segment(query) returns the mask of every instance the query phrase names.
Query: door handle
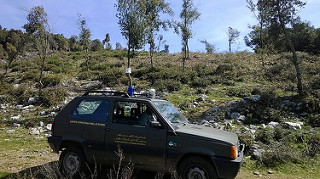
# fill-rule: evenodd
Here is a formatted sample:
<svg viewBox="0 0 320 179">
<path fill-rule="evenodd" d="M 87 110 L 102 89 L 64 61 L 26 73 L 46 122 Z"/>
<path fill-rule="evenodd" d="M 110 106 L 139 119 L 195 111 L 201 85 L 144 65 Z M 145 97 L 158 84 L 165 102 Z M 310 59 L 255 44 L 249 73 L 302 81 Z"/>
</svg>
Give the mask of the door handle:
<svg viewBox="0 0 320 179">
<path fill-rule="evenodd" d="M 107 132 L 111 130 L 108 128 L 103 129 Z"/>
</svg>

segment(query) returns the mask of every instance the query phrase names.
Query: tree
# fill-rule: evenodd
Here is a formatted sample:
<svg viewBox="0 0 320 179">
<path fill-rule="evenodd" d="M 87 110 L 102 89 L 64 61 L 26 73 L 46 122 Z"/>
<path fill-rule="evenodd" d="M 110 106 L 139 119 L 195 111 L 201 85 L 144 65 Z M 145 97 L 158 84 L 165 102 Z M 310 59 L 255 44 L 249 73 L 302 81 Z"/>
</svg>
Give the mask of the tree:
<svg viewBox="0 0 320 179">
<path fill-rule="evenodd" d="M 116 42 L 116 45 L 115 50 L 123 50 L 123 49 L 122 45 L 118 42 Z"/>
<path fill-rule="evenodd" d="M 151 65 L 151 68 L 153 68 L 153 55 L 156 47 L 155 42 L 155 37 L 162 26 L 163 30 L 167 30 L 167 26 L 169 23 L 169 21 L 163 20 L 159 16 L 165 14 L 173 15 L 173 12 L 169 6 L 170 5 L 164 1 L 166 0 L 144 0 L 144 5 L 146 9 L 145 17 L 146 19 L 147 24 L 146 31 L 146 35 L 147 41 L 149 45 L 149 53 Z"/>
<path fill-rule="evenodd" d="M 103 45 L 107 46 L 105 47 L 107 50 L 111 50 L 112 49 L 112 45 L 110 43 L 110 37 L 109 33 L 107 33 L 104 40 L 102 41 Z"/>
<path fill-rule="evenodd" d="M 229 49 L 229 53 L 233 52 L 231 50 L 231 46 L 238 38 L 240 34 L 240 32 L 236 29 L 234 29 L 230 27 L 228 29 L 228 39 Z"/>
<path fill-rule="evenodd" d="M 214 45 L 208 42 L 206 41 L 208 40 L 201 40 L 199 41 L 205 45 L 206 52 L 209 53 L 213 53 L 215 48 Z"/>
<path fill-rule="evenodd" d="M 91 44 L 91 51 L 97 51 L 105 49 L 104 48 L 104 47 L 100 40 L 98 39 L 96 39 L 92 41 Z"/>
<path fill-rule="evenodd" d="M 45 66 L 46 57 L 48 53 L 49 47 L 49 38 L 50 32 L 49 34 L 50 29 L 47 18 L 47 14 L 42 6 L 35 6 L 30 10 L 28 15 L 27 17 L 28 23 L 23 26 L 26 31 L 28 34 L 33 40 L 33 44 L 38 53 L 38 55 L 41 61 L 40 73 L 38 83 L 39 81 L 39 96 L 41 93 L 43 85 L 42 83 L 43 73 Z"/>
<path fill-rule="evenodd" d="M 163 50 L 160 52 L 169 53 L 169 45 L 165 44 L 164 46 L 164 50 Z"/>
<path fill-rule="evenodd" d="M 185 67 L 185 62 L 189 57 L 189 44 L 188 42 L 191 37 L 192 39 L 192 34 L 191 27 L 194 22 L 199 19 L 200 15 L 200 14 L 194 6 L 192 0 L 183 0 L 182 9 L 182 10 L 179 16 L 181 20 L 181 22 L 178 22 L 175 27 L 175 32 L 179 35 L 181 32 L 182 46 L 182 51 L 184 52 L 183 63 L 183 70 Z"/>
<path fill-rule="evenodd" d="M 64 34 L 56 34 L 54 35 L 53 36 L 53 40 L 56 42 L 57 50 L 62 51 L 67 51 L 69 48 L 69 44 L 68 39 L 67 39 L 62 35 Z"/>
<path fill-rule="evenodd" d="M 69 50 L 72 51 L 82 51 L 82 48 L 80 44 L 78 39 L 80 39 L 76 36 L 75 35 L 71 36 L 68 40 L 69 44 Z"/>
<path fill-rule="evenodd" d="M 261 3 L 254 4 L 253 0 L 247 0 L 247 6 L 254 15 L 258 21 L 259 23 L 259 25 L 258 25 L 251 27 L 257 31 L 258 31 L 258 41 L 257 46 L 255 51 L 261 55 L 260 57 L 261 59 L 262 64 L 264 67 L 264 61 L 263 56 L 265 52 L 267 49 L 265 45 L 264 46 L 264 42 L 265 36 L 264 38 L 265 33 L 263 33 L 264 27 L 266 22 L 267 15 L 264 9 L 263 7 L 262 9 Z M 248 39 L 247 38 L 249 37 L 245 37 L 247 40 L 244 41 L 248 41 Z"/>
<path fill-rule="evenodd" d="M 298 10 L 303 7 L 306 3 L 299 0 L 260 0 L 257 2 L 262 4 L 262 8 L 266 13 L 268 16 L 268 21 L 270 24 L 274 23 L 279 24 L 284 34 L 286 43 L 288 47 L 292 53 L 292 60 L 291 60 L 295 68 L 297 81 L 297 87 L 299 95 L 304 95 L 304 88 L 303 90 L 301 71 L 296 51 L 292 43 L 289 32 L 287 28 L 289 25 L 294 23 L 298 16 L 297 15 Z"/>
<path fill-rule="evenodd" d="M 120 27 L 121 33 L 126 39 L 127 41 L 127 57 L 128 63 L 127 68 L 130 68 L 130 58 L 132 54 L 134 54 L 135 49 L 136 50 L 141 49 L 144 44 L 144 40 L 146 24 L 145 17 L 146 12 L 143 1 L 141 0 L 118 0 L 116 5 L 118 13 L 117 12 L 116 16 L 118 19 L 118 23 Z M 130 73 L 128 73 L 129 81 L 129 86 L 132 86 L 132 81 Z"/>
<path fill-rule="evenodd" d="M 79 24 L 80 34 L 79 36 L 80 44 L 85 52 L 86 59 L 85 64 L 86 62 L 87 71 L 89 71 L 89 57 L 90 41 L 91 33 L 89 29 L 86 26 L 86 20 L 83 18 L 81 18 L 81 14 L 79 14 Z"/>
<path fill-rule="evenodd" d="M 7 56 L 6 60 L 7 64 L 5 66 L 5 72 L 4 76 L 6 76 L 11 65 L 18 56 L 19 55 L 23 54 L 26 41 L 26 37 L 24 33 L 20 30 L 16 30 L 12 29 L 9 32 L 8 30 L 5 40 L 5 49 Z"/>
</svg>

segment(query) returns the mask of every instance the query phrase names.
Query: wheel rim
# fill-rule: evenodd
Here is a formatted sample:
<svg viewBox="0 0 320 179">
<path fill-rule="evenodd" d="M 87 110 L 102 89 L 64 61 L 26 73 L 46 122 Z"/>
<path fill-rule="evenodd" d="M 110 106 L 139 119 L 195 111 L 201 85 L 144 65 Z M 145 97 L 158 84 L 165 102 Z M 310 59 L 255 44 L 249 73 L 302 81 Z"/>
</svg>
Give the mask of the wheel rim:
<svg viewBox="0 0 320 179">
<path fill-rule="evenodd" d="M 64 159 L 63 164 L 64 168 L 67 173 L 72 174 L 76 173 L 78 169 L 80 164 L 80 160 L 78 156 L 79 155 L 77 155 L 73 153 L 69 153 Z"/>
<path fill-rule="evenodd" d="M 187 175 L 187 178 L 190 179 L 206 179 L 205 172 L 206 171 L 199 169 L 201 168 L 195 167 L 190 169 L 189 170 L 189 171 Z"/>
</svg>

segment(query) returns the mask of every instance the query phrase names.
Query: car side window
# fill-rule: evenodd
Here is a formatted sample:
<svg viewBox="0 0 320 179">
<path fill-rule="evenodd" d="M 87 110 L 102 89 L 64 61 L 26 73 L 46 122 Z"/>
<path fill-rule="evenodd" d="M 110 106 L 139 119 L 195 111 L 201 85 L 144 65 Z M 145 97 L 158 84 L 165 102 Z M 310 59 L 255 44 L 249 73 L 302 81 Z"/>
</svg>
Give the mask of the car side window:
<svg viewBox="0 0 320 179">
<path fill-rule="evenodd" d="M 119 101 L 115 103 L 115 105 L 113 113 L 113 122 L 116 123 L 132 125 L 149 126 L 150 126 L 151 121 L 156 120 L 156 118 L 152 111 L 145 103 L 141 102 L 127 102 Z"/>
<path fill-rule="evenodd" d="M 105 100 L 95 100 L 88 99 L 81 101 L 71 114 L 71 117 L 72 119 L 83 120 L 91 122 L 106 122 L 109 114 L 109 105 L 110 107 L 109 101 Z"/>
</svg>

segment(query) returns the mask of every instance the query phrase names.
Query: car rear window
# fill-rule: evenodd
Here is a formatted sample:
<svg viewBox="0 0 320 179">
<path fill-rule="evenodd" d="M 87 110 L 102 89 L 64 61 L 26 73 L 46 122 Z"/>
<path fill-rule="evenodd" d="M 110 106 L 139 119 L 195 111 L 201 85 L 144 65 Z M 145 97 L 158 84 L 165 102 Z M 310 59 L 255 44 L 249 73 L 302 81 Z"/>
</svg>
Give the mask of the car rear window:
<svg viewBox="0 0 320 179">
<path fill-rule="evenodd" d="M 100 122 L 106 122 L 109 114 L 110 104 L 109 106 L 109 101 L 105 100 L 90 100 L 86 99 L 86 100 L 81 101 L 71 114 L 71 118 L 73 119 L 82 120 L 93 122 L 95 121 Z"/>
</svg>

